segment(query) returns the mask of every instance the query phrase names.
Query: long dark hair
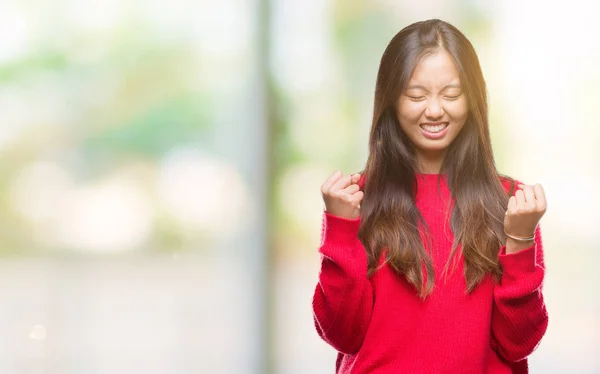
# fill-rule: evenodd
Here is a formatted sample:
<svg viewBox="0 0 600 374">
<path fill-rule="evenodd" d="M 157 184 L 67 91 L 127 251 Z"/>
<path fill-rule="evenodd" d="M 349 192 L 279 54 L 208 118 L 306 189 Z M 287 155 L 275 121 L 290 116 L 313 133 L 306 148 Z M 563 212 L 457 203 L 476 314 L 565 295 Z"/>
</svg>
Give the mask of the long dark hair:
<svg viewBox="0 0 600 374">
<path fill-rule="evenodd" d="M 468 102 L 468 115 L 464 126 L 447 150 L 440 173 L 446 175 L 449 188 L 454 199 L 451 209 L 450 223 L 455 238 L 444 274 L 456 264 L 456 249 L 460 243 L 465 265 L 466 291 L 470 292 L 489 274 L 498 280 L 502 272 L 498 260 L 498 252 L 505 239 L 503 224 L 508 198 L 499 177 L 510 178 L 499 174 L 495 166 L 489 131 L 486 86 L 476 52 L 466 37 L 455 27 L 441 20 L 433 19 L 409 25 L 393 37 L 382 57 L 376 83 L 373 119 L 369 143 L 369 154 L 364 173 L 366 181 L 361 209 L 361 222 L 359 237 L 367 250 L 369 277 L 377 270 L 384 248 L 388 265 L 414 286 L 420 296 L 424 298 L 431 292 L 434 282 L 434 273 L 432 261 L 424 246 L 420 236 L 420 228 L 427 226 L 415 204 L 417 166 L 414 146 L 401 129 L 396 114 L 396 103 L 406 86 L 419 60 L 425 55 L 444 49 L 453 58 L 460 75 L 461 86 Z"/>
</svg>

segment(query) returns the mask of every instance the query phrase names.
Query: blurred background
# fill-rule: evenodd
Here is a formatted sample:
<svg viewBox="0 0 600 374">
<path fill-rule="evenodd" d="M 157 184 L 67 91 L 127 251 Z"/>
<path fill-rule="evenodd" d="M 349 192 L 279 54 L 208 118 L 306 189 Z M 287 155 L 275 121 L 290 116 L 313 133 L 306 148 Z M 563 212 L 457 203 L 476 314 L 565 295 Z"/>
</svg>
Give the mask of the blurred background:
<svg viewBox="0 0 600 374">
<path fill-rule="evenodd" d="M 466 34 L 478 51 L 488 85 L 494 150 L 500 171 L 528 183 L 543 183 L 550 206 L 542 222 L 547 268 L 545 295 L 550 316 L 548 333 L 530 360 L 532 373 L 600 373 L 600 165 L 600 52 L 597 2 L 580 0 L 566 2 L 461 0 L 457 1 L 225 0 L 215 1 L 161 0 L 2 0 L 0 19 L 0 372 L 9 374 L 200 373 L 271 374 L 334 373 L 335 351 L 318 338 L 312 322 L 311 298 L 317 280 L 322 207 L 319 186 L 332 171 L 356 172 L 365 165 L 377 65 L 388 42 L 400 29 L 415 21 L 436 17 L 451 22 Z"/>
</svg>

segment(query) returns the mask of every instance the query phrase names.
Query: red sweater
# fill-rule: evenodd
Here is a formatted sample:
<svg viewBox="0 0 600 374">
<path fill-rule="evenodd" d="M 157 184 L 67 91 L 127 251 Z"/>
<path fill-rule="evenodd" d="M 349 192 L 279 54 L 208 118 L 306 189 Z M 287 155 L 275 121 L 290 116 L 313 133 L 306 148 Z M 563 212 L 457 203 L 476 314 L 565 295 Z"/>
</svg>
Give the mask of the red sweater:
<svg viewBox="0 0 600 374">
<path fill-rule="evenodd" d="M 440 275 L 448 258 L 453 240 L 453 234 L 443 227 L 450 227 L 443 213 L 451 196 L 444 175 L 441 184 L 441 196 L 437 194 L 437 174 L 418 174 L 416 205 L 428 224 L 436 250 L 430 251 L 434 265 L 436 282 L 433 292 L 422 302 L 413 287 L 386 265 L 377 271 L 371 278 L 367 278 L 367 259 L 365 249 L 357 237 L 360 219 L 349 220 L 324 213 L 321 248 L 322 260 L 320 275 L 313 299 L 315 325 L 319 335 L 339 352 L 336 364 L 336 373 L 483 374 L 527 373 L 527 357 L 538 345 L 547 328 L 548 318 L 542 294 L 544 267 L 541 236 L 538 226 L 533 246 L 514 254 L 505 254 L 505 247 L 500 248 L 499 261 L 504 271 L 501 280 L 497 285 L 489 275 L 471 294 L 467 294 L 462 262 L 445 282 Z M 503 183 L 508 191 L 508 183 Z"/>
</svg>

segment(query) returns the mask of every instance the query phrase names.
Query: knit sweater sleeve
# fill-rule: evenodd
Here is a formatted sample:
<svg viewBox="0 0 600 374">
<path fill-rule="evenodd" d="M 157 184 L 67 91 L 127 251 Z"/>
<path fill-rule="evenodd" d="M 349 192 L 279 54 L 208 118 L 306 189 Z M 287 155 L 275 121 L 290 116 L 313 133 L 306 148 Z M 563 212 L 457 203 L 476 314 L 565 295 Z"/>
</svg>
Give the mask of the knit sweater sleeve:
<svg viewBox="0 0 600 374">
<path fill-rule="evenodd" d="M 313 299 L 313 306 L 314 320 L 317 331 L 321 338 L 341 353 L 348 354 L 353 354 L 357 352 L 362 344 L 370 321 L 373 305 L 373 292 L 371 283 L 367 276 L 367 259 L 365 250 L 357 235 L 360 224 L 360 219 L 350 220 L 334 216 L 325 212 L 323 217 L 322 240 L 319 251 L 321 255 L 321 267 L 318 280 Z"/>
<path fill-rule="evenodd" d="M 503 270 L 501 281 L 494 287 L 494 303 L 492 317 L 492 346 L 506 361 L 515 362 L 524 359 L 536 349 L 546 331 L 548 323 L 548 316 L 542 293 L 542 286 L 545 270 L 541 233 L 539 225 L 535 233 L 534 245 L 514 254 L 506 254 L 506 246 L 502 247 L 499 256 L 499 260 Z"/>
</svg>

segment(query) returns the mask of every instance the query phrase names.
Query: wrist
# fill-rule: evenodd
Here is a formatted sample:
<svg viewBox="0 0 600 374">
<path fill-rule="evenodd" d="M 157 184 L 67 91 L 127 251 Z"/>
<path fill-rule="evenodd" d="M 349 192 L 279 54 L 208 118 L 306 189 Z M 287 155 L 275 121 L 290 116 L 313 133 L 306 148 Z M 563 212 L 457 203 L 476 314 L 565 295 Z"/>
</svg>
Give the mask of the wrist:
<svg viewBox="0 0 600 374">
<path fill-rule="evenodd" d="M 532 247 L 535 243 L 533 239 L 526 241 L 521 241 L 515 240 L 509 237 L 508 237 L 506 241 L 506 254 L 511 254 L 516 253 L 528 248 Z"/>
<path fill-rule="evenodd" d="M 511 239 L 518 242 L 528 242 L 535 239 L 535 233 L 525 236 L 517 235 L 513 235 L 509 234 L 505 229 L 504 232 L 507 237 L 507 239 Z"/>
</svg>

